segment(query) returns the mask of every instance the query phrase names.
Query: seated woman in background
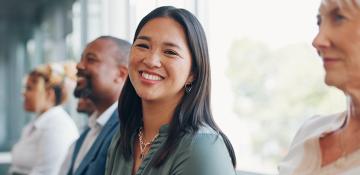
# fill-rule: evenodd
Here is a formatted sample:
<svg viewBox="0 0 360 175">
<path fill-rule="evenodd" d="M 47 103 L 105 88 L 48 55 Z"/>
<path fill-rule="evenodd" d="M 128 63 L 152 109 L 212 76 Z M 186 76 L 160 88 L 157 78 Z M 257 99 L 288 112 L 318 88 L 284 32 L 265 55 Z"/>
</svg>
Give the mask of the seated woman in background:
<svg viewBox="0 0 360 175">
<path fill-rule="evenodd" d="M 355 175 L 360 174 L 360 0 L 323 0 L 320 6 L 318 18 L 319 31 L 313 42 L 313 46 L 315 47 L 322 58 L 326 74 L 325 77 L 325 83 L 330 86 L 333 86 L 344 92 L 348 101 L 348 106 L 346 111 L 341 113 L 325 116 L 316 116 L 305 122 L 296 135 L 292 143 L 288 154 L 279 166 L 279 171 L 281 175 L 288 175 L 299 174 L 303 175 L 312 174 L 316 175 L 327 174 Z"/>
<path fill-rule="evenodd" d="M 26 125 L 19 140 L 14 146 L 12 150 L 12 164 L 10 168 L 9 174 L 18 175 L 57 175 L 68 148 L 77 138 L 79 134 L 76 125 L 68 114 L 61 105 L 66 101 L 68 95 L 73 93 L 68 88 L 69 82 L 75 79 L 75 64 L 50 64 L 41 66 L 30 72 L 26 79 L 25 91 L 23 92 L 24 100 L 24 107 L 26 111 L 36 113 L 36 118 Z"/>
<path fill-rule="evenodd" d="M 105 175 L 133 175 L 137 174 L 146 175 L 235 175 L 235 166 L 236 162 L 232 145 L 213 120 L 210 105 L 210 65 L 206 38 L 202 27 L 196 17 L 186 10 L 167 6 L 155 9 L 142 19 L 136 30 L 130 54 L 129 77 L 124 86 L 119 102 L 120 131 L 114 137 L 108 152 L 108 157 Z"/>
</svg>

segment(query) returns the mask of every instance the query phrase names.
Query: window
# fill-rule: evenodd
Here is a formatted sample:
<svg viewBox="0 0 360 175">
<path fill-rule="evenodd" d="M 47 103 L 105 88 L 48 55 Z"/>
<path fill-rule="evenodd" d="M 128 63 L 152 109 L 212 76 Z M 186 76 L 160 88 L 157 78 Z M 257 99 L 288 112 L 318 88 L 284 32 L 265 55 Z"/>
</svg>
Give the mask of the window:
<svg viewBox="0 0 360 175">
<path fill-rule="evenodd" d="M 195 14 L 203 25 L 207 35 L 210 52 L 212 75 L 212 107 L 215 120 L 229 137 L 235 149 L 238 161 L 238 169 L 262 173 L 277 174 L 277 165 L 287 152 L 291 140 L 303 121 L 315 114 L 326 114 L 336 112 L 345 109 L 345 100 L 341 92 L 333 88 L 327 87 L 323 82 L 324 73 L 321 61 L 310 44 L 317 31 L 316 20 L 317 9 L 321 1 L 305 0 L 301 1 L 287 0 L 275 0 L 271 1 L 255 0 L 250 1 L 238 0 L 209 1 L 203 0 L 125 0 L 121 1 L 109 0 L 104 1 L 90 0 L 98 2 L 98 6 L 90 6 L 89 19 L 101 21 L 93 22 L 89 21 L 89 30 L 95 30 L 91 35 L 109 34 L 127 39 L 131 41 L 137 25 L 141 18 L 156 7 L 166 5 L 171 5 L 187 9 Z"/>
</svg>

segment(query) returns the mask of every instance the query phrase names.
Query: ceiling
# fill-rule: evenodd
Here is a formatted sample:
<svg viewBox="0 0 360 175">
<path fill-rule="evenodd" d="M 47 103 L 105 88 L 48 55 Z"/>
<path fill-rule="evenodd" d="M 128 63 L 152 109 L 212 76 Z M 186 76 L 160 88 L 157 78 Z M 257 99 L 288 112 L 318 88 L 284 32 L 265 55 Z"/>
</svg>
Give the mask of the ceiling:
<svg viewBox="0 0 360 175">
<path fill-rule="evenodd" d="M 44 15 L 51 14 L 55 6 L 62 6 L 65 4 L 72 4 L 74 0 L 0 0 L 0 37 L 6 37 L 12 35 L 18 36 L 20 35 L 25 38 L 30 37 L 32 32 L 32 28 L 38 25 L 42 22 Z"/>
<path fill-rule="evenodd" d="M 41 9 L 43 5 L 47 0 L 0 0 L 0 17 L 2 20 L 21 19 L 30 19 L 36 16 Z"/>
</svg>

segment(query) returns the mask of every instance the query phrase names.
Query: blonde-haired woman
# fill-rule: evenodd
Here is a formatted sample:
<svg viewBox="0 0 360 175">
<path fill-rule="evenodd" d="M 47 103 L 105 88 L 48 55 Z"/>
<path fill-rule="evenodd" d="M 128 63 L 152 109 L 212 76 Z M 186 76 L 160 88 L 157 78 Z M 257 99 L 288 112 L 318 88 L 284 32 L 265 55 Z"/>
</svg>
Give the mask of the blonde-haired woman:
<svg viewBox="0 0 360 175">
<path fill-rule="evenodd" d="M 23 130 L 20 140 L 14 146 L 12 150 L 12 164 L 8 174 L 16 175 L 20 174 L 29 175 L 54 175 L 58 174 L 61 164 L 71 143 L 75 141 L 79 135 L 76 125 L 62 106 L 66 101 L 68 96 L 73 92 L 68 89 L 69 83 L 75 79 L 75 64 L 70 63 L 64 64 L 49 64 L 40 66 L 30 72 L 26 78 L 26 82 L 25 89 L 23 93 L 24 99 L 24 107 L 26 111 L 36 113 L 36 118 L 28 124 Z"/>
<path fill-rule="evenodd" d="M 325 77 L 325 83 L 330 86 L 333 86 L 345 93 L 348 100 L 348 106 L 346 111 L 341 113 L 325 116 L 320 116 L 314 117 L 307 121 L 303 125 L 296 135 L 291 146 L 289 153 L 279 167 L 280 173 L 285 175 L 296 174 L 306 175 L 310 174 L 319 175 L 325 174 L 338 175 L 356 175 L 360 174 L 360 0 L 322 0 L 319 10 L 318 19 L 319 31 L 313 42 L 313 46 L 315 47 L 323 61 L 326 74 Z"/>
</svg>

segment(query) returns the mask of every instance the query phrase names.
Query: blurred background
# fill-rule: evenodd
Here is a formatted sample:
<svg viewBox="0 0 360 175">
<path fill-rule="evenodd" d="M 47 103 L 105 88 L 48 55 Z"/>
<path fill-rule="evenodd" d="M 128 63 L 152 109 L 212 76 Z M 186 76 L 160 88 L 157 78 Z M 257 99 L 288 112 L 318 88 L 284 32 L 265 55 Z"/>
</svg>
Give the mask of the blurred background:
<svg viewBox="0 0 360 175">
<path fill-rule="evenodd" d="M 325 114 L 345 110 L 345 99 L 340 92 L 323 84 L 323 69 L 321 61 L 312 47 L 311 42 L 317 31 L 316 16 L 320 0 L 223 0 L 219 1 L 213 0 L 30 0 L 0 0 L 0 174 L 5 174 L 11 159 L 9 152 L 12 146 L 19 138 L 22 128 L 33 116 L 23 110 L 22 101 L 23 78 L 27 72 L 42 63 L 70 60 L 78 61 L 85 44 L 101 35 L 111 35 L 131 41 L 137 24 L 142 17 L 156 7 L 164 5 L 171 5 L 187 9 L 194 13 L 203 25 L 207 34 L 212 68 L 212 107 L 215 119 L 223 130 L 229 137 L 235 149 L 238 162 L 237 169 L 247 171 L 269 174 L 277 174 L 277 164 L 286 153 L 292 138 L 303 121 L 316 114 Z M 86 118 L 75 111 L 76 100 L 72 99 L 66 108 L 81 129 L 86 123 Z"/>
</svg>

